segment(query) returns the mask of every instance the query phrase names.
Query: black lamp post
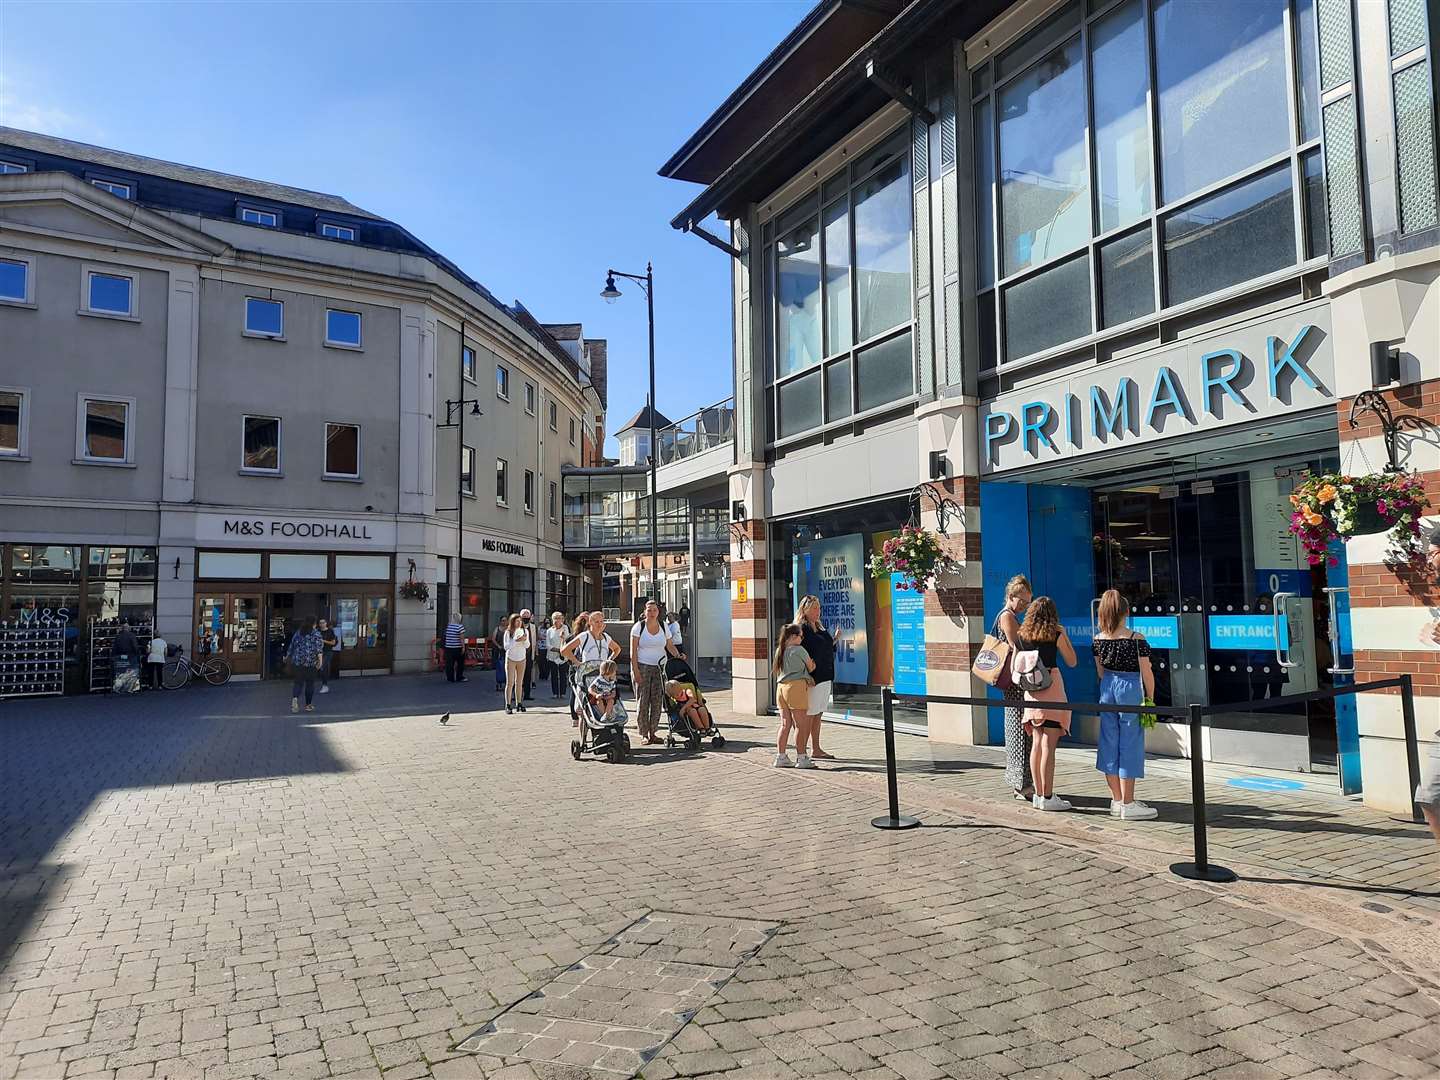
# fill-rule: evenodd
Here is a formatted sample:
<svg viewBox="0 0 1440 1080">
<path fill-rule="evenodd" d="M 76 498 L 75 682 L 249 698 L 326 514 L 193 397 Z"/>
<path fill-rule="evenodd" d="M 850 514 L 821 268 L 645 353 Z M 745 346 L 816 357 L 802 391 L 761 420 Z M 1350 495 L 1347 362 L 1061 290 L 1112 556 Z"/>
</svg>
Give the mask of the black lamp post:
<svg viewBox="0 0 1440 1080">
<path fill-rule="evenodd" d="M 613 303 L 622 295 L 615 282 L 617 276 L 637 282 L 644 290 L 647 300 L 648 329 L 649 393 L 647 401 L 649 416 L 649 460 L 650 494 L 649 520 L 652 578 L 651 599 L 659 600 L 657 505 L 658 501 L 657 478 L 657 461 L 658 451 L 655 421 L 655 342 L 652 265 L 647 263 L 646 273 L 642 275 L 624 273 L 612 269 L 608 269 L 605 286 L 600 295 L 608 303 Z"/>
</svg>

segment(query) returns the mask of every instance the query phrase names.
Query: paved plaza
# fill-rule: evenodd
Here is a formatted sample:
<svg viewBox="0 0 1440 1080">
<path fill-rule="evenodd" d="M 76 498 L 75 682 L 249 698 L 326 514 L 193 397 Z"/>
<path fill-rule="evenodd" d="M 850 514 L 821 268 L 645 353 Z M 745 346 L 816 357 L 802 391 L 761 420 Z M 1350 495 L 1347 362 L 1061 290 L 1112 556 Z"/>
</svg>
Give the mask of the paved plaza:
<svg viewBox="0 0 1440 1080">
<path fill-rule="evenodd" d="M 1314 794 L 1282 804 L 1266 793 L 1226 796 L 1212 852 L 1243 872 L 1234 886 L 1185 883 L 1164 871 L 1186 836 L 1178 780 L 1154 781 L 1165 820 L 1122 828 L 1090 804 L 1079 758 L 1061 766 L 1081 813 L 1045 816 L 1000 799 L 994 750 L 935 757 L 925 740 L 901 737 L 902 799 L 925 827 L 891 834 L 868 825 L 884 807 L 876 734 L 827 726 L 829 747 L 846 760 L 811 774 L 768 768 L 769 723 L 732 722 L 724 752 L 638 751 L 629 765 L 569 759 L 570 719 L 541 696 L 530 713 L 506 717 L 487 677 L 454 687 L 433 676 L 342 681 L 313 714 L 289 715 L 287 687 L 253 683 L 132 697 L 0 702 L 0 1077 L 519 1077 L 825 1076 L 1163 1080 L 1167 1078 L 1440 1077 L 1440 929 L 1416 828 Z M 1368 863 L 1405 862 L 1393 883 Z"/>
</svg>

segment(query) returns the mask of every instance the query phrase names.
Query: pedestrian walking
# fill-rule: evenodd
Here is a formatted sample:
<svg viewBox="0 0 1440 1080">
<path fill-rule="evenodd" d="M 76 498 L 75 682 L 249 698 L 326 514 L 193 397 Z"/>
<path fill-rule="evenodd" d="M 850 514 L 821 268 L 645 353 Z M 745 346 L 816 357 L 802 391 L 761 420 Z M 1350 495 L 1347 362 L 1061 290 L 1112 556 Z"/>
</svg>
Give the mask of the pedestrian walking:
<svg viewBox="0 0 1440 1080">
<path fill-rule="evenodd" d="M 299 712 L 302 687 L 304 695 L 304 708 L 306 712 L 314 711 L 313 699 L 316 678 L 319 672 L 323 651 L 323 645 L 320 633 L 316 630 L 316 620 L 312 617 L 307 617 L 301 627 L 294 632 L 284 652 L 284 659 L 290 664 L 292 676 L 292 699 L 290 712 Z"/>
<path fill-rule="evenodd" d="M 163 676 L 164 668 L 168 658 L 168 642 L 157 632 L 150 639 L 145 667 L 147 678 L 147 684 L 154 689 L 161 689 L 163 685 Z"/>
<path fill-rule="evenodd" d="M 531 651 L 530 634 L 520 614 L 512 614 L 509 618 L 503 641 L 505 659 L 506 679 L 504 693 L 506 711 L 509 715 L 514 711 L 525 712 L 524 699 L 524 681 Z"/>
<path fill-rule="evenodd" d="M 796 767 L 807 769 L 816 767 L 805 751 L 809 733 L 809 693 L 814 681 L 812 673 L 817 666 L 801 643 L 803 636 L 801 626 L 789 623 L 780 631 L 771 669 L 777 680 L 777 701 L 781 719 L 774 766 L 778 768 Z M 787 743 L 792 730 L 795 738 L 797 758 L 792 764 L 787 752 Z"/>
<path fill-rule="evenodd" d="M 630 660 L 632 683 L 637 695 L 637 730 L 643 742 L 654 745 L 662 742 L 657 733 L 663 693 L 663 665 L 666 655 L 678 656 L 678 652 L 661 620 L 659 605 L 655 600 L 648 600 L 645 605 L 643 618 L 635 623 L 630 633 Z"/>
<path fill-rule="evenodd" d="M 820 747 L 821 719 L 831 700 L 835 675 L 835 650 L 840 631 L 833 635 L 822 624 L 819 598 L 813 595 L 807 595 L 801 598 L 794 621 L 801 627 L 802 635 L 801 643 L 814 664 L 810 674 L 814 680 L 808 691 L 806 730 L 810 747 L 809 758 L 813 760 L 833 760 L 833 756 Z M 797 744 L 797 753 L 804 754 L 805 744 Z"/>
<path fill-rule="evenodd" d="M 1098 608 L 1099 630 L 1091 644 L 1100 688 L 1099 703 L 1138 706 L 1144 701 L 1153 701 L 1154 683 L 1150 646 L 1144 636 L 1134 632 L 1128 625 L 1129 603 L 1117 590 L 1109 589 L 1102 595 Z M 1101 712 L 1096 767 L 1104 774 L 1112 796 L 1110 815 L 1125 820 L 1145 820 L 1157 817 L 1157 809 L 1134 798 L 1135 781 L 1144 777 L 1144 731 L 1137 713 Z"/>
<path fill-rule="evenodd" d="M 532 700 L 532 694 L 535 681 L 537 662 L 537 657 L 540 646 L 536 629 L 533 625 L 533 615 L 530 609 L 526 608 L 520 612 L 523 627 L 527 635 L 527 649 L 523 681 L 523 700 Z"/>
<path fill-rule="evenodd" d="M 337 631 L 332 627 L 328 619 L 320 618 L 317 624 L 317 629 L 321 636 L 322 646 L 322 661 L 320 671 L 321 684 L 318 692 L 323 695 L 330 692 L 328 684 L 333 670 L 333 658 L 340 645 Z"/>
<path fill-rule="evenodd" d="M 457 616 L 452 618 L 445 628 L 444 637 L 444 665 L 447 681 L 454 683 L 466 681 L 464 674 L 464 625 Z"/>
<path fill-rule="evenodd" d="M 567 686 L 568 665 L 563 657 L 563 650 L 570 636 L 564 613 L 556 611 L 551 614 L 551 624 L 546 632 L 545 645 L 553 699 L 558 700 L 563 696 L 563 688 Z"/>
<path fill-rule="evenodd" d="M 683 632 L 677 616 L 674 612 L 668 612 L 665 618 L 666 627 L 672 642 L 682 658 L 684 657 L 684 645 Z"/>
<path fill-rule="evenodd" d="M 505 638 L 508 628 L 508 618 L 498 623 L 491 636 L 491 642 L 496 690 L 503 692 L 505 687 L 506 673 Z"/>
<path fill-rule="evenodd" d="M 1072 805 L 1054 794 L 1055 750 L 1060 738 L 1070 730 L 1071 710 L 1046 708 L 1046 704 L 1067 701 L 1063 675 L 1059 667 L 1060 660 L 1073 669 L 1077 663 L 1075 651 L 1060 621 L 1055 604 L 1047 595 L 1031 601 L 1020 627 L 1012 667 L 1014 680 L 1024 692 L 1025 704 L 1023 719 L 1030 732 L 1032 743 L 1030 764 L 1035 790 L 1032 802 L 1034 808 L 1049 811 L 1065 811 Z"/>
<path fill-rule="evenodd" d="M 1004 690 L 1004 730 L 1006 753 L 1006 781 L 1013 791 L 1017 800 L 1033 801 L 1034 787 L 1030 765 L 1031 737 L 1024 721 L 1024 692 L 1012 685 Z M 1017 646 L 1021 619 L 1032 598 L 1032 588 L 1025 575 L 1016 575 L 1007 582 L 1004 605 L 993 623 L 991 634 L 1006 641 L 1010 645 L 1012 658 Z"/>
</svg>

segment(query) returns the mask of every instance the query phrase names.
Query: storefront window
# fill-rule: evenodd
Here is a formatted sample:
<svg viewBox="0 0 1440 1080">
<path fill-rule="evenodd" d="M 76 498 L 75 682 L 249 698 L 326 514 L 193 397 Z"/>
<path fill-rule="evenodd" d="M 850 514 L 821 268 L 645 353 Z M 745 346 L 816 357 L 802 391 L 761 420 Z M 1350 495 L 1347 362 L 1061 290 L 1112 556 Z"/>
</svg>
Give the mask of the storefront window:
<svg viewBox="0 0 1440 1080">
<path fill-rule="evenodd" d="M 971 74 L 980 352 L 987 368 L 1056 353 L 1099 332 L 1143 319 L 1325 255 L 1323 177 L 1318 156 L 1315 0 L 1294 0 L 1292 32 L 1286 33 L 1287 0 L 1123 0 L 1118 4 L 1068 5 Z M 1296 235 L 1297 211 L 1306 228 Z"/>
<path fill-rule="evenodd" d="M 771 438 L 791 438 L 849 418 L 855 411 L 879 408 L 907 398 L 914 393 L 913 347 L 910 335 L 901 333 L 914 321 L 911 240 L 913 221 L 908 141 L 903 131 L 863 155 L 763 229 L 765 337 L 772 350 L 773 396 L 769 403 Z M 856 347 L 876 350 L 868 359 Z M 901 349 L 913 350 L 910 358 L 899 357 Z"/>
</svg>

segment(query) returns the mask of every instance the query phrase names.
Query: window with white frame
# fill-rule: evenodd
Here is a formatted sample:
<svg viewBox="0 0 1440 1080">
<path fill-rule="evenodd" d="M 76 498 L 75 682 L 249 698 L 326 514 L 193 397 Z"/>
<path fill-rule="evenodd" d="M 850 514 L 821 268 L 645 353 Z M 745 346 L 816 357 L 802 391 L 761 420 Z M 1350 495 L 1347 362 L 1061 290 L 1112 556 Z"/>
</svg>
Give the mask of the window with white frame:
<svg viewBox="0 0 1440 1080">
<path fill-rule="evenodd" d="M 327 238 L 348 241 L 353 241 L 357 238 L 354 228 L 326 222 L 322 222 L 319 228 L 320 236 Z"/>
<path fill-rule="evenodd" d="M 913 230 L 908 127 L 861 154 L 763 227 L 765 304 L 772 443 L 802 436 L 909 399 L 915 392 L 911 243 Z"/>
<path fill-rule="evenodd" d="M 497 365 L 496 370 L 496 394 L 499 399 L 509 401 L 510 374 L 509 369 L 502 365 Z"/>
<path fill-rule="evenodd" d="M 535 475 L 533 471 L 526 469 L 523 476 L 523 504 L 525 513 L 532 515 L 535 511 L 534 501 L 535 493 Z"/>
<path fill-rule="evenodd" d="M 327 309 L 325 345 L 356 349 L 361 348 L 362 340 L 361 313 L 337 309 Z"/>
<path fill-rule="evenodd" d="M 497 459 L 496 466 L 496 501 L 502 505 L 508 505 L 508 463 L 503 459 Z"/>
<path fill-rule="evenodd" d="M 116 463 L 128 463 L 132 461 L 133 433 L 132 416 L 134 408 L 134 399 L 82 395 L 78 397 L 76 459 L 85 462 Z"/>
<path fill-rule="evenodd" d="M 84 312 L 91 314 L 128 316 L 133 317 L 136 313 L 136 275 L 111 271 L 87 270 L 85 276 Z"/>
<path fill-rule="evenodd" d="M 32 301 L 31 290 L 32 277 L 30 260 L 24 259 L 0 258 L 0 302 L 13 303 L 28 303 Z"/>
<path fill-rule="evenodd" d="M 535 415 L 537 406 L 537 393 L 535 385 L 527 381 L 525 384 L 525 412 L 531 415 Z"/>
<path fill-rule="evenodd" d="M 132 186 L 128 183 L 103 179 L 91 179 L 91 184 L 97 188 L 107 192 L 119 198 L 129 200 L 132 196 Z"/>
<path fill-rule="evenodd" d="M 462 349 L 462 375 L 467 381 L 475 382 L 477 375 L 477 362 L 475 349 L 464 345 Z"/>
<path fill-rule="evenodd" d="M 0 175 L 26 173 L 30 171 L 28 167 L 24 164 L 10 160 L 0 159 Z"/>
<path fill-rule="evenodd" d="M 28 443 L 28 391 L 20 388 L 10 387 L 0 387 L 0 456 L 26 456 Z"/>
<path fill-rule="evenodd" d="M 242 419 L 242 471 L 253 473 L 279 474 L 281 470 L 280 418 L 245 414 Z"/>
<path fill-rule="evenodd" d="M 577 424 L 575 418 L 571 417 L 569 420 L 569 442 L 571 446 L 576 446 L 577 430 Z"/>
<path fill-rule="evenodd" d="M 557 515 L 557 486 L 556 482 L 552 481 L 548 483 L 548 490 L 547 494 L 548 502 L 548 516 L 552 522 L 558 520 Z"/>
<path fill-rule="evenodd" d="M 558 404 L 552 400 L 548 404 L 548 421 L 550 430 L 558 432 Z"/>
<path fill-rule="evenodd" d="M 244 223 L 274 228 L 278 227 L 280 223 L 279 215 L 276 211 L 264 210 L 248 207 L 241 207 L 239 213 L 240 220 Z"/>
<path fill-rule="evenodd" d="M 475 451 L 473 447 L 467 445 L 462 447 L 460 467 L 460 487 L 463 494 L 473 496 L 475 492 L 474 485 L 475 461 Z"/>
<path fill-rule="evenodd" d="M 1314 0 L 1217 0 L 1202 5 L 1181 0 L 1118 0 L 1067 5 L 972 73 L 981 370 L 1063 352 L 1072 342 L 1153 322 L 1161 314 L 1327 255 L 1319 133 L 1319 83 Z"/>
<path fill-rule="evenodd" d="M 244 333 L 248 335 L 276 338 L 282 337 L 284 330 L 284 305 L 283 301 L 248 296 L 245 300 Z"/>
<path fill-rule="evenodd" d="M 328 422 L 325 426 L 325 477 L 359 479 L 361 454 L 360 428 L 357 424 Z"/>
</svg>

